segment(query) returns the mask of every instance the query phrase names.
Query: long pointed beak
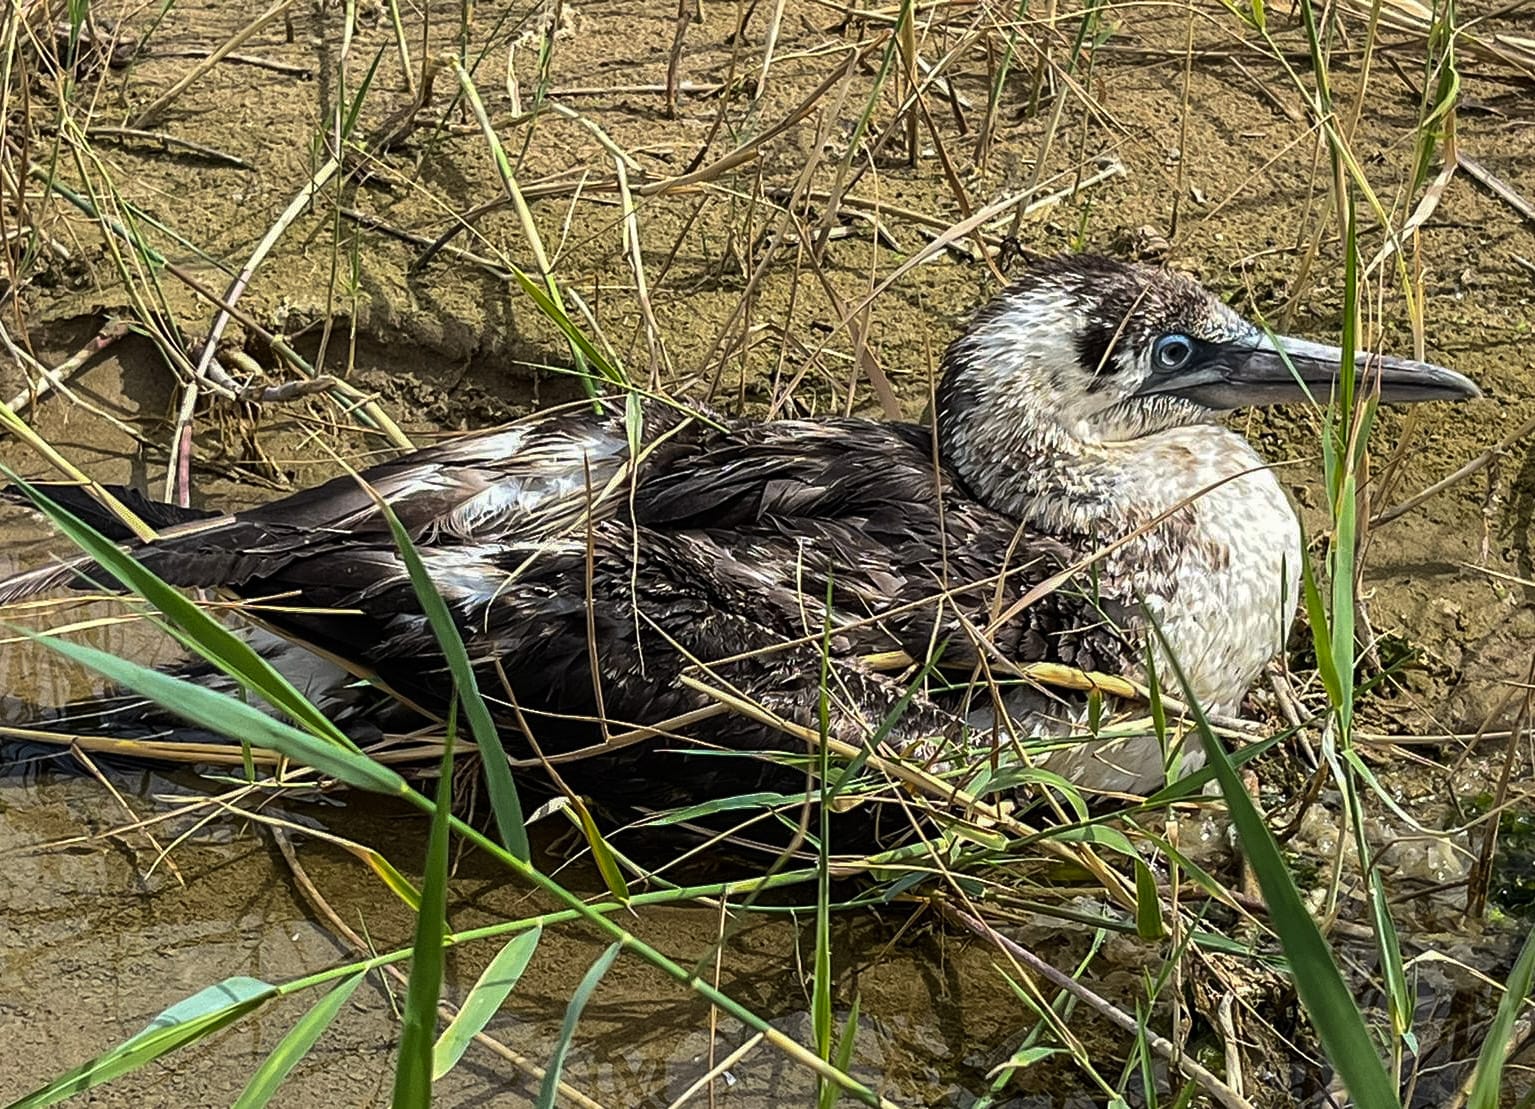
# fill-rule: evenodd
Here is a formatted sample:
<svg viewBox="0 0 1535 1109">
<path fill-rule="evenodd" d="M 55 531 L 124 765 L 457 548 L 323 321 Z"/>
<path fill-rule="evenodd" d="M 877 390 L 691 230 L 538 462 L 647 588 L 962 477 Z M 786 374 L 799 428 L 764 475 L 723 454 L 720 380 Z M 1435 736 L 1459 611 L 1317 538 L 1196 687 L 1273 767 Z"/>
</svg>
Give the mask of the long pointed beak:
<svg viewBox="0 0 1535 1109">
<path fill-rule="evenodd" d="M 1337 385 L 1343 358 L 1341 348 L 1300 339 L 1259 335 L 1250 340 L 1203 344 L 1190 364 L 1181 370 L 1158 375 L 1145 383 L 1142 392 L 1175 394 L 1218 410 L 1316 400 L 1325 403 Z M 1452 370 L 1429 363 L 1362 352 L 1355 356 L 1356 387 L 1364 391 L 1379 387 L 1379 401 L 1389 404 L 1472 399 L 1482 395 L 1473 381 Z"/>
</svg>

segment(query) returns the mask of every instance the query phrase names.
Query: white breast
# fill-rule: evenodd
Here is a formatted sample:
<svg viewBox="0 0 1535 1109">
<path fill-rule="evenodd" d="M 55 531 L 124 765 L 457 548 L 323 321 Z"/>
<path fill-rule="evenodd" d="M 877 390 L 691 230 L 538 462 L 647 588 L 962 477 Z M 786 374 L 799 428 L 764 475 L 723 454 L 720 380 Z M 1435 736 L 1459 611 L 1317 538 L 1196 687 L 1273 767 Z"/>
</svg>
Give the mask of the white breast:
<svg viewBox="0 0 1535 1109">
<path fill-rule="evenodd" d="M 1303 546 L 1297 517 L 1278 481 L 1246 443 L 1239 440 L 1242 460 L 1225 454 L 1225 468 L 1240 474 L 1195 500 L 1195 540 L 1180 547 L 1172 593 L 1147 599 L 1200 704 L 1213 713 L 1233 714 L 1269 659 L 1281 651 L 1297 611 Z M 1165 656 L 1157 658 L 1164 687 L 1177 694 L 1177 680 Z"/>
<path fill-rule="evenodd" d="M 1143 597 L 1186 676 L 1198 703 L 1208 712 L 1233 715 L 1268 661 L 1281 651 L 1297 610 L 1302 550 L 1298 519 L 1278 481 L 1243 438 L 1222 429 L 1209 426 L 1179 429 L 1109 450 L 1109 458 L 1099 459 L 1099 473 L 1116 470 L 1115 499 L 1124 509 L 1121 534 L 1188 501 L 1187 508 L 1104 558 L 1101 569 L 1104 590 L 1131 604 Z M 1091 790 L 1147 793 L 1164 785 L 1164 753 L 1155 735 L 1135 734 L 1112 739 L 1090 739 L 1083 711 L 1020 687 L 1004 700 L 1013 727 L 1022 735 L 1079 737 L 1038 763 Z M 1169 696 L 1185 699 L 1166 650 L 1156 647 L 1154 655 L 1162 687 Z M 989 733 L 996 727 L 995 711 L 985 707 L 970 716 L 971 726 Z M 1196 738 L 1185 747 L 1182 769 L 1192 769 L 1203 763 L 1203 751 Z M 1071 521 L 1091 534 L 1110 538 L 1099 521 Z M 1118 706 L 1126 716 L 1145 717 L 1145 706 Z M 1128 630 L 1155 641 L 1146 628 Z"/>
</svg>

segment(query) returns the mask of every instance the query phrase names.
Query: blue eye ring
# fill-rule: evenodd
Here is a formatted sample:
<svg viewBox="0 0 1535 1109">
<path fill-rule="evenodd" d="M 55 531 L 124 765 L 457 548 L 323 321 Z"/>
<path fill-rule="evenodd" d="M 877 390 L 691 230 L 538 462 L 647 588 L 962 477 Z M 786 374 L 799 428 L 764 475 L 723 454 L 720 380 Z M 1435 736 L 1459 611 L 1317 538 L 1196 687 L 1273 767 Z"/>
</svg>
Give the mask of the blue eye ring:
<svg viewBox="0 0 1535 1109">
<path fill-rule="evenodd" d="M 1152 355 L 1157 370 L 1174 371 L 1183 368 L 1192 359 L 1194 351 L 1194 341 L 1182 333 L 1169 333 L 1158 338 L 1153 345 Z"/>
</svg>

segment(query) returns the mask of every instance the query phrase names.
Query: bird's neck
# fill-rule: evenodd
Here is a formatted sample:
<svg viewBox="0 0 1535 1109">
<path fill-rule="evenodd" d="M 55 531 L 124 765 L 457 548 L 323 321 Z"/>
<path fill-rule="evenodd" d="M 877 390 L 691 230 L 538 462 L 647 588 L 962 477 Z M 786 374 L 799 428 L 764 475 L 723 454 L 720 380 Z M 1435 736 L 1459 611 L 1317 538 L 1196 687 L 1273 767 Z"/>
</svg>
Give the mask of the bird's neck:
<svg viewBox="0 0 1535 1109">
<path fill-rule="evenodd" d="M 1083 535 L 1099 546 L 1135 536 L 1180 519 L 1187 528 L 1190 512 L 1211 488 L 1263 465 L 1244 438 L 1216 424 L 1179 425 L 1120 438 L 1113 431 L 1021 416 L 983 429 L 953 426 L 943 444 L 945 459 L 978 498 L 1035 529 L 1066 539 Z"/>
</svg>

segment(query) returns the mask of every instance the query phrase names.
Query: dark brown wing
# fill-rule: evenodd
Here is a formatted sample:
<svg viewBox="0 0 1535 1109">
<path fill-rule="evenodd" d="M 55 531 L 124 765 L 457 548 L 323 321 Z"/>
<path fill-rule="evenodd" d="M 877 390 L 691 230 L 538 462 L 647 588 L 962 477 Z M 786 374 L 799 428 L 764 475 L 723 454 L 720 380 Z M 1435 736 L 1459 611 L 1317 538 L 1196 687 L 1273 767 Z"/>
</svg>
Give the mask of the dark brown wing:
<svg viewBox="0 0 1535 1109">
<path fill-rule="evenodd" d="M 966 497 L 935 469 L 929 434 L 918 427 L 854 420 L 786 421 L 721 428 L 660 405 L 645 405 L 642 428 L 630 429 L 620 404 L 595 415 L 584 405 L 447 443 L 367 471 L 363 476 L 399 513 L 458 622 L 487 694 L 510 737 L 521 727 L 513 702 L 536 724 L 545 751 L 592 742 L 594 716 L 632 724 L 653 723 L 708 703 L 678 678 L 692 670 L 802 722 L 812 721 L 821 681 L 820 641 L 829 621 L 838 681 L 849 690 L 848 723 L 883 717 L 902 691 L 857 666 L 857 657 L 901 649 L 919 660 L 944 643 L 946 661 L 970 662 L 978 632 L 1018 662 L 1049 658 L 1088 668 L 1119 669 L 1128 651 L 1088 603 L 1066 591 L 1050 593 L 998 626 L 995 615 L 1062 567 L 1070 552 Z M 263 617 L 274 629 L 362 666 L 428 709 L 443 710 L 452 691 L 440 654 L 375 504 L 355 480 L 346 477 L 232 517 L 197 524 L 133 551 L 174 585 L 218 587 L 249 599 L 292 598 Z M 709 733 L 728 747 L 783 746 L 782 736 L 734 718 Z M 912 736 L 956 727 L 937 705 L 919 699 L 902 722 Z M 676 783 L 685 795 L 699 785 L 686 775 Z M 608 793 L 621 786 L 607 769 Z"/>
<path fill-rule="evenodd" d="M 565 530 L 592 508 L 599 516 L 620 501 L 623 489 L 613 489 L 629 464 L 631 432 L 623 403 L 606 403 L 598 414 L 586 403 L 553 409 L 503 427 L 467 435 L 319 485 L 242 512 L 195 520 L 170 527 L 154 543 L 129 545 L 134 555 L 173 585 L 238 589 L 274 579 L 293 561 L 393 546 L 374 494 L 388 502 L 415 542 L 452 544 L 541 538 Z M 686 454 L 691 438 L 708 426 L 703 420 L 669 405 L 649 405 L 636 435 L 658 463 Z M 70 584 L 91 564 L 79 560 L 0 582 L 0 604 Z"/>
<path fill-rule="evenodd" d="M 751 425 L 698 437 L 684 454 L 640 465 L 633 487 L 607 511 L 556 534 L 458 541 L 441 533 L 421 548 L 435 582 L 456 611 L 472 652 L 485 661 L 486 692 L 536 709 L 646 723 L 701 705 L 677 679 L 683 671 L 703 666 L 758 698 L 775 692 L 813 704 L 821 636 L 830 620 L 833 651 L 842 659 L 901 649 L 919 660 L 943 644 L 945 662 L 967 664 L 975 657 L 975 636 L 984 633 L 1002 655 L 1017 661 L 1056 660 L 1091 669 L 1122 667 L 1128 650 L 1091 606 L 1067 589 L 1048 594 L 999 625 L 994 616 L 1065 565 L 1067 549 L 1041 536 L 1018 535 L 1015 523 L 964 497 L 933 469 L 928 435 L 920 428 L 847 420 Z M 357 619 L 287 617 L 291 630 L 337 654 L 365 657 L 390 684 L 429 704 L 440 703 L 446 688 L 432 637 L 391 545 L 362 543 L 355 535 L 343 550 L 293 559 L 281 572 L 242 586 L 274 594 L 292 590 L 312 605 L 361 611 Z"/>
</svg>

